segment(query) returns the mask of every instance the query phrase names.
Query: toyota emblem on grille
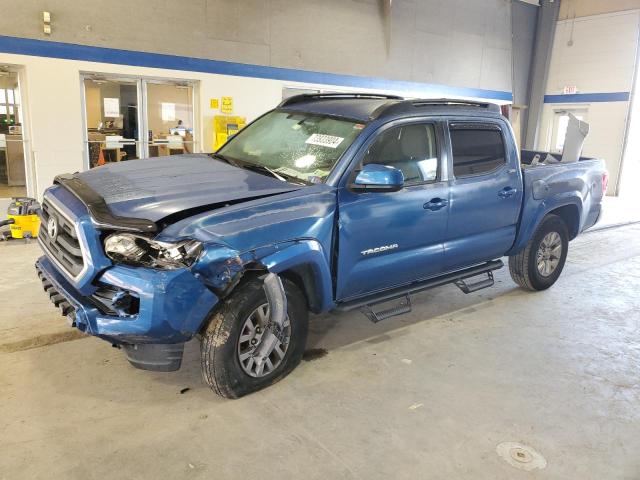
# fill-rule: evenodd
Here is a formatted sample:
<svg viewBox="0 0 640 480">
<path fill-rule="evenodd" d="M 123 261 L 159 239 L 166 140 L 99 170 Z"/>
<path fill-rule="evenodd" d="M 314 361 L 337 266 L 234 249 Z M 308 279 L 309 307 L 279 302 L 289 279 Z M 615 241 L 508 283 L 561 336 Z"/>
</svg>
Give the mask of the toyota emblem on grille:
<svg viewBox="0 0 640 480">
<path fill-rule="evenodd" d="M 51 240 L 55 240 L 57 238 L 58 232 L 58 223 L 55 217 L 50 217 L 47 223 L 47 233 Z"/>
</svg>

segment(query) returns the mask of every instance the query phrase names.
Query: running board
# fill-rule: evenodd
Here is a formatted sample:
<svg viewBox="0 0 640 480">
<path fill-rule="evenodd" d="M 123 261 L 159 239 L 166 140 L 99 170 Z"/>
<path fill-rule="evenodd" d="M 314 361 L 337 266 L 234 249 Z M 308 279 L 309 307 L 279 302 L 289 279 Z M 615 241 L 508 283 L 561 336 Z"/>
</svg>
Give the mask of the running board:
<svg viewBox="0 0 640 480">
<path fill-rule="evenodd" d="M 373 323 L 377 323 L 388 318 L 411 312 L 411 302 L 409 294 L 406 294 L 403 301 L 393 307 L 384 310 L 374 311 L 371 305 L 367 305 L 360 308 L 361 312 Z"/>
<path fill-rule="evenodd" d="M 344 312 L 359 309 L 372 321 L 376 323 L 387 318 L 411 312 L 411 304 L 409 295 L 448 284 L 453 283 L 465 293 L 469 293 L 494 285 L 493 271 L 504 267 L 502 260 L 494 260 L 483 264 L 443 275 L 443 276 L 414 283 L 376 294 L 340 303 L 336 306 L 335 310 Z M 406 299 L 394 307 L 377 312 L 372 309 L 374 305 L 402 298 Z M 472 283 L 465 282 L 465 280 L 481 275 L 487 275 L 485 279 Z"/>
<path fill-rule="evenodd" d="M 485 273 L 487 278 L 477 281 L 473 283 L 468 283 L 463 279 L 458 280 L 454 282 L 455 284 L 463 293 L 468 294 L 476 291 L 481 289 L 490 287 L 494 285 L 494 279 L 492 270 Z"/>
</svg>

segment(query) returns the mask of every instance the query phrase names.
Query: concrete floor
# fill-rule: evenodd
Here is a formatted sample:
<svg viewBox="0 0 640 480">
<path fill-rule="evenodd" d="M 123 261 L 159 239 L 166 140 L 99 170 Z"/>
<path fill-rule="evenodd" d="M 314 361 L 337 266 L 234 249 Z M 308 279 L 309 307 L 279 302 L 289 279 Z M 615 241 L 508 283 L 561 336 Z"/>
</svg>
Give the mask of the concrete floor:
<svg viewBox="0 0 640 480">
<path fill-rule="evenodd" d="M 133 370 L 118 351 L 98 339 L 89 338 L 29 349 L 8 331 L 29 329 L 36 337 L 44 321 L 63 329 L 64 320 L 44 301 L 28 265 L 36 254 L 35 246 L 0 245 L 0 262 L 11 259 L 11 280 L 24 279 L 20 288 L 8 287 L 5 274 L 0 285 L 0 340 L 14 347 L 0 351 L 0 479 L 205 478 L 406 479 L 640 479 L 640 385 L 638 370 L 640 363 L 640 225 L 585 234 L 571 244 L 567 265 L 559 282 L 547 292 L 529 293 L 516 288 L 503 268 L 494 287 L 466 296 L 450 285 L 414 297 L 413 313 L 375 325 L 357 313 L 313 317 L 308 348 L 327 349 L 327 356 L 305 362 L 285 380 L 264 391 L 236 401 L 221 400 L 201 382 L 196 345 L 190 343 L 182 370 L 170 375 Z M 514 467 L 495 452 L 502 442 L 517 442 L 537 450 L 547 461 L 544 470 L 525 471 Z M 6 308 L 11 300 L 19 306 Z"/>
</svg>

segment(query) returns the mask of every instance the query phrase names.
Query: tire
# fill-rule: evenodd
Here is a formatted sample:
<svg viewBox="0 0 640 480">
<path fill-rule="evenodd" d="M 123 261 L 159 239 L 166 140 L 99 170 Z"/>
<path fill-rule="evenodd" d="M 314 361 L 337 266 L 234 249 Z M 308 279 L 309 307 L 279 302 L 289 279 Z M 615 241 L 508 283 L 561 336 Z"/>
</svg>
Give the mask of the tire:
<svg viewBox="0 0 640 480">
<path fill-rule="evenodd" d="M 509 268 L 512 279 L 522 288 L 533 291 L 545 290 L 553 285 L 559 277 L 564 267 L 568 250 L 568 231 L 565 222 L 557 215 L 550 214 L 545 216 L 524 249 L 517 254 L 509 257 Z M 558 235 L 561 248 L 561 252 L 557 257 L 557 265 L 550 271 L 543 266 L 539 270 L 538 254 L 544 240 L 546 247 L 551 239 L 556 240 L 554 233 Z M 555 258 L 552 254 L 546 266 L 552 265 Z M 555 249 L 547 249 L 548 252 Z M 544 265 L 544 256 L 542 260 Z"/>
<path fill-rule="evenodd" d="M 308 331 L 308 311 L 306 298 L 298 287 L 292 282 L 286 279 L 282 279 L 287 299 L 288 325 L 289 341 L 283 356 L 278 359 L 280 363 L 271 371 L 263 376 L 250 376 L 240 362 L 240 337 L 245 328 L 245 323 L 266 305 L 266 295 L 263 289 L 263 277 L 250 280 L 238 287 L 225 301 L 222 306 L 214 311 L 201 337 L 201 367 L 204 380 L 216 394 L 226 398 L 238 398 L 276 383 L 290 373 L 300 362 L 305 349 Z"/>
</svg>

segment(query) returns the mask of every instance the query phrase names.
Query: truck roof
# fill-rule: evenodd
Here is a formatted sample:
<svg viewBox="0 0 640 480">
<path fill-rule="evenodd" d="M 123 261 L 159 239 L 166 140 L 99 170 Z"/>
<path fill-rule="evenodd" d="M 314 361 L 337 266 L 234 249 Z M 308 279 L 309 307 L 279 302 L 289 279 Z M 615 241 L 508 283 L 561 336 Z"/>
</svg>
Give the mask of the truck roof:
<svg viewBox="0 0 640 480">
<path fill-rule="evenodd" d="M 382 118 L 389 119 L 402 118 L 410 116 L 439 115 L 487 116 L 496 117 L 501 115 L 500 106 L 494 103 L 444 98 L 438 99 L 405 99 L 399 96 L 391 95 L 364 93 L 329 93 L 325 94 L 307 94 L 297 95 L 284 100 L 278 107 L 287 110 L 338 116 L 366 122 Z"/>
</svg>

